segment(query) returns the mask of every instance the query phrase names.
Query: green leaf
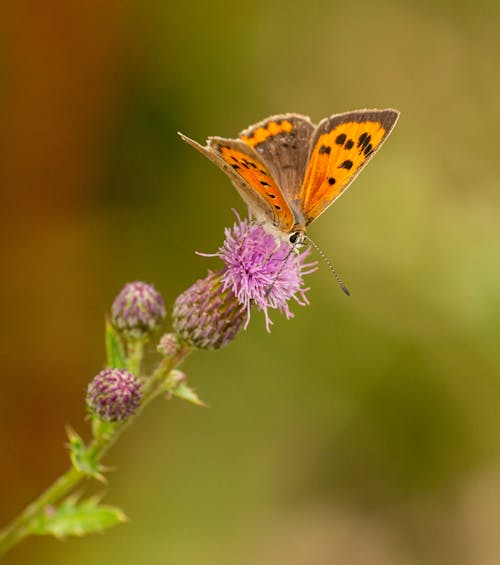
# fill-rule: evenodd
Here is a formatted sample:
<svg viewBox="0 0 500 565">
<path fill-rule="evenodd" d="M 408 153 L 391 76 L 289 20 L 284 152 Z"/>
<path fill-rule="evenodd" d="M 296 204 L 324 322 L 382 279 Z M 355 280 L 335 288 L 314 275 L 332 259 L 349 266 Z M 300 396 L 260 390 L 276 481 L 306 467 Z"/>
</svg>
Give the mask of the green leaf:
<svg viewBox="0 0 500 565">
<path fill-rule="evenodd" d="M 31 534 L 38 535 L 52 535 L 59 539 L 71 536 L 82 536 L 103 530 L 127 521 L 126 517 L 122 510 L 116 507 L 108 505 L 100 505 L 98 499 L 93 497 L 78 503 L 77 497 L 71 496 L 56 507 L 51 506 L 46 508 L 43 514 L 30 523 L 29 528 Z"/>
<path fill-rule="evenodd" d="M 119 334 L 107 319 L 106 323 L 105 334 L 105 338 L 107 361 L 107 367 L 112 368 L 120 368 L 122 369 L 127 367 L 127 363 L 121 339 Z"/>
<path fill-rule="evenodd" d="M 207 407 L 207 404 L 199 398 L 196 392 L 185 382 L 181 382 L 181 383 L 171 390 L 171 394 L 176 397 L 181 399 L 192 403 L 198 406 Z"/>
<path fill-rule="evenodd" d="M 70 427 L 67 427 L 67 434 L 69 439 L 70 459 L 74 468 L 86 475 L 90 476 L 103 483 L 106 483 L 106 479 L 102 473 L 105 468 L 96 462 L 94 457 L 89 453 L 87 447 L 80 436 Z"/>
</svg>

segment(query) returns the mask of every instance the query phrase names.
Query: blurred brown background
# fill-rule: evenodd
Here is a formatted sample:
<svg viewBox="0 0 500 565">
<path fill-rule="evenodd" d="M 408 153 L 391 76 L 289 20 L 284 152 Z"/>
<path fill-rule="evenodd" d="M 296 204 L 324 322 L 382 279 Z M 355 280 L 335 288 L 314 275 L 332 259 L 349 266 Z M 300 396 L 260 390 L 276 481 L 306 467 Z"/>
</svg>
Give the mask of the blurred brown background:
<svg viewBox="0 0 500 565">
<path fill-rule="evenodd" d="M 105 500 L 123 507 L 132 522 L 101 535 L 60 543 L 50 539 L 29 539 L 5 560 L 14 564 L 157 563 L 219 565 L 442 565 L 488 565 L 500 562 L 500 414 L 500 304 L 498 132 L 500 128 L 498 2 L 285 1 L 213 2 L 11 1 L 2 5 L 0 204 L 2 254 L 0 348 L 2 391 L 0 398 L 0 520 L 5 523 L 68 466 L 63 425 L 70 423 L 87 436 L 83 400 L 86 383 L 103 366 L 103 319 L 115 294 L 126 281 L 139 279 L 154 283 L 171 306 L 176 295 L 218 262 L 194 256 L 194 250 L 214 251 L 222 240 L 223 227 L 234 221 L 230 208 L 245 209 L 225 176 L 176 137 L 178 129 L 201 141 L 208 135 L 230 135 L 270 114 L 291 111 L 307 114 L 315 121 L 330 114 L 365 107 L 397 107 L 403 114 L 390 140 L 348 192 L 310 231 L 344 276 L 354 295 L 346 300 L 324 265 L 309 279 L 311 307 L 293 307 L 297 317 L 289 322 L 275 314 L 272 335 L 266 334 L 262 315 L 255 315 L 248 331 L 223 352 L 194 354 L 185 367 L 191 382 L 211 407 L 205 411 L 177 401 L 154 404 L 106 459 L 115 468 Z"/>
</svg>

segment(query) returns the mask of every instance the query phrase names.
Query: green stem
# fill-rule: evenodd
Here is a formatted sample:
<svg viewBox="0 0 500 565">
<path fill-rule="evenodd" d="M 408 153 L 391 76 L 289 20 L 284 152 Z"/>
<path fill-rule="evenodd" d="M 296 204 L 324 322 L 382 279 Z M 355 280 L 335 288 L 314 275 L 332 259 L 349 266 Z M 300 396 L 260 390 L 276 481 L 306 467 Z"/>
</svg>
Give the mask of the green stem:
<svg viewBox="0 0 500 565">
<path fill-rule="evenodd" d="M 138 376 L 140 372 L 140 369 L 144 351 L 144 346 L 147 340 L 147 336 L 142 336 L 140 337 L 132 338 L 128 340 L 127 365 L 128 370 L 134 374 Z"/>
<path fill-rule="evenodd" d="M 37 499 L 30 504 L 25 509 L 0 535 L 0 555 L 4 554 L 14 545 L 18 543 L 30 534 L 29 526 L 33 519 L 37 517 L 46 507 L 61 499 L 64 495 L 68 493 L 84 478 L 84 474 L 80 471 L 72 467 L 61 476 Z"/>
<path fill-rule="evenodd" d="M 71 467 L 62 475 L 43 493 L 23 510 L 0 534 L 0 555 L 4 554 L 13 546 L 31 534 L 30 528 L 31 524 L 48 506 L 56 503 L 66 496 L 84 479 L 89 475 L 78 469 Z M 189 353 L 190 349 L 182 349 L 174 359 L 164 359 L 150 377 L 143 388 L 143 399 L 139 408 L 135 414 L 114 428 L 113 433 L 108 436 L 94 439 L 87 447 L 87 455 L 98 462 L 151 401 L 160 393 L 162 383 L 170 371 L 179 366 Z"/>
</svg>

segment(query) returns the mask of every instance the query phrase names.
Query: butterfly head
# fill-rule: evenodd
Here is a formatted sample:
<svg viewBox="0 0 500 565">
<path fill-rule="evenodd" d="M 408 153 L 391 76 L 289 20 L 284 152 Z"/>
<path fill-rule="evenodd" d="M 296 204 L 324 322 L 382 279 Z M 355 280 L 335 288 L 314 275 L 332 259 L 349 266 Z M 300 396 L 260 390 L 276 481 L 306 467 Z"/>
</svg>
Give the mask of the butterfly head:
<svg viewBox="0 0 500 565">
<path fill-rule="evenodd" d="M 306 244 L 307 237 L 304 228 L 296 225 L 293 229 L 288 236 L 288 242 L 292 245 L 294 249 L 299 249 L 303 248 Z"/>
</svg>

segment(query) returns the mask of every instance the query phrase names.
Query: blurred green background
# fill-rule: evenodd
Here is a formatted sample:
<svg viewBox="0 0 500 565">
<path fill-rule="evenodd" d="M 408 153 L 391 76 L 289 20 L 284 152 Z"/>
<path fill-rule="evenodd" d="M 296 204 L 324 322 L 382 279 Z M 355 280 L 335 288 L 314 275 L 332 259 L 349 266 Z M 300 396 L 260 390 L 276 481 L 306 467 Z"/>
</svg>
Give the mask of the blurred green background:
<svg viewBox="0 0 500 565">
<path fill-rule="evenodd" d="M 60 543 L 50 539 L 29 539 L 5 560 L 11 564 L 164 563 L 179 565 L 422 565 L 500 564 L 500 411 L 500 304 L 498 131 L 500 127 L 498 1 L 299 1 L 209 2 L 49 0 L 37 3 L 18 0 L 3 5 L 0 156 L 2 252 L 0 362 L 1 523 L 5 523 L 68 466 L 63 425 L 69 423 L 88 436 L 83 399 L 86 383 L 103 365 L 103 319 L 123 283 L 138 279 L 154 283 L 170 307 L 178 293 L 219 263 L 193 254 L 216 249 L 233 217 L 231 207 L 245 208 L 224 174 L 177 138 L 178 129 L 202 142 L 208 135 L 230 136 L 272 113 L 300 112 L 317 121 L 330 114 L 365 107 L 397 107 L 403 114 L 391 138 L 351 189 L 309 231 L 344 276 L 353 298 L 343 296 L 325 265 L 309 278 L 311 306 L 293 306 L 297 317 L 288 321 L 274 313 L 272 334 L 265 333 L 263 315 L 254 315 L 249 329 L 224 351 L 194 354 L 184 366 L 190 381 L 211 407 L 203 410 L 179 401 L 155 403 L 106 458 L 114 468 L 104 500 L 124 507 L 131 523 L 96 536 Z"/>
</svg>

